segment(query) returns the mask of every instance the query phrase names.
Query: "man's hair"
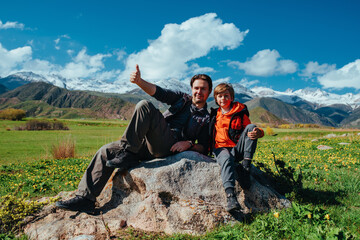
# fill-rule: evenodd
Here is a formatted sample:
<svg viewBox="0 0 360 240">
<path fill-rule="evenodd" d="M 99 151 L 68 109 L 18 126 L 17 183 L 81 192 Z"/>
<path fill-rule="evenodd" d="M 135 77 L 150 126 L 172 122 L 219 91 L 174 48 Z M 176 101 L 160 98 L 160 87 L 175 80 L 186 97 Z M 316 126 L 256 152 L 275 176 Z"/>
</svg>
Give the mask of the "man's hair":
<svg viewBox="0 0 360 240">
<path fill-rule="evenodd" d="M 214 99 L 216 104 L 219 105 L 217 102 L 216 98 L 218 94 L 223 93 L 228 90 L 232 99 L 234 99 L 234 90 L 231 84 L 227 83 L 221 83 L 215 87 L 214 92 Z"/>
<path fill-rule="evenodd" d="M 207 82 L 209 86 L 209 90 L 211 94 L 212 88 L 212 80 L 208 75 L 204 74 L 196 74 L 198 75 L 194 75 L 191 79 L 190 83 L 191 87 L 192 87 L 195 80 L 199 80 L 198 79 L 207 81 Z"/>
</svg>

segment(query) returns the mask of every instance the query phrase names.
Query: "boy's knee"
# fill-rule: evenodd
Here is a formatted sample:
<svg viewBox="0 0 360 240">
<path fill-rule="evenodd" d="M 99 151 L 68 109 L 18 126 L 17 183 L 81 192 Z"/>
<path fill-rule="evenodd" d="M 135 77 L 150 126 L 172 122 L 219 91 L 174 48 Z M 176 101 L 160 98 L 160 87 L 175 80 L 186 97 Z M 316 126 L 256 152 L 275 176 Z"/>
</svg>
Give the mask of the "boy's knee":
<svg viewBox="0 0 360 240">
<path fill-rule="evenodd" d="M 257 126 L 254 124 L 248 124 L 245 128 L 244 132 L 245 131 L 246 131 L 250 132 L 254 130 L 253 129 Z"/>
</svg>

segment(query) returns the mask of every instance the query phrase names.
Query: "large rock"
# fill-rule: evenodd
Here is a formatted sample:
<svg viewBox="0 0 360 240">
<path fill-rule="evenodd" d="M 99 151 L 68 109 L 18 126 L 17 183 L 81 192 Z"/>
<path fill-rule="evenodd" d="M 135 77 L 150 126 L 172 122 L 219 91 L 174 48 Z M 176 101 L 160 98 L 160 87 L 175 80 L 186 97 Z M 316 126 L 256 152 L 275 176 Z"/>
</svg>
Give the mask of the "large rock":
<svg viewBox="0 0 360 240">
<path fill-rule="evenodd" d="M 201 234 L 223 223 L 243 220 L 245 215 L 252 212 L 267 211 L 273 208 L 281 208 L 289 206 L 290 202 L 267 185 L 263 173 L 252 166 L 252 187 L 244 192 L 237 183 L 238 199 L 243 210 L 233 214 L 225 212 L 226 198 L 220 176 L 220 167 L 214 160 L 195 152 L 188 151 L 163 159 L 157 159 L 141 163 L 139 167 L 124 173 L 115 172 L 105 188 L 97 200 L 100 214 L 94 215 L 66 211 L 50 206 L 45 209 L 25 227 L 25 233 L 32 239 L 73 239 L 80 236 L 92 236 L 96 239 L 106 239 L 113 235 L 120 229 L 129 226 L 148 231 L 164 232 L 169 234 L 178 233 Z M 72 197 L 75 193 L 71 193 L 68 197 Z"/>
</svg>

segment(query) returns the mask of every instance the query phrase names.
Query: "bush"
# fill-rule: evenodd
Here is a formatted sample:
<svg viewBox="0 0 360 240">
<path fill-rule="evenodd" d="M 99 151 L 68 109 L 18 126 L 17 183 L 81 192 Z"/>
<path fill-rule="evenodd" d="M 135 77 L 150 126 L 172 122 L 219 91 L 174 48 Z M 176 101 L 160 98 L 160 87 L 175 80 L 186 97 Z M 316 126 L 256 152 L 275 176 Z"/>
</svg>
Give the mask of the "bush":
<svg viewBox="0 0 360 240">
<path fill-rule="evenodd" d="M 69 128 L 62 122 L 55 120 L 51 122 L 52 121 L 46 120 L 40 120 L 34 119 L 26 122 L 25 126 L 21 126 L 16 128 L 16 130 L 30 130 L 28 131 L 37 130 L 69 130 Z"/>
<path fill-rule="evenodd" d="M 73 158 L 75 157 L 75 141 L 69 138 L 67 138 L 67 139 L 59 141 L 60 142 L 56 145 L 53 145 L 52 148 L 52 155 L 54 159 L 58 159 Z"/>
<path fill-rule="evenodd" d="M 0 113 L 0 119 L 12 120 L 15 121 L 15 120 L 18 121 L 22 120 L 26 115 L 26 112 L 24 110 L 20 109 L 8 108 L 10 109 L 1 110 Z"/>
<path fill-rule="evenodd" d="M 275 135 L 274 130 L 270 127 L 268 126 L 266 129 L 266 134 L 270 136 L 271 136 Z"/>
</svg>

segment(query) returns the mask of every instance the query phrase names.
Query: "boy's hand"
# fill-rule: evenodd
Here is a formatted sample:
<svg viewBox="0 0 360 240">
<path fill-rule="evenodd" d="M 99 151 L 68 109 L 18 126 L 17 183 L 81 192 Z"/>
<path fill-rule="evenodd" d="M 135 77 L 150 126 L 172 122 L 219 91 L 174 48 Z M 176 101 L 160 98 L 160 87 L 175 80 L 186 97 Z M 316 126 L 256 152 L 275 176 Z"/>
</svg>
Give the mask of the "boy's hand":
<svg viewBox="0 0 360 240">
<path fill-rule="evenodd" d="M 260 138 L 262 134 L 261 130 L 257 127 L 256 127 L 252 130 L 254 131 L 248 132 L 248 137 L 252 140 L 254 140 Z"/>
<path fill-rule="evenodd" d="M 141 75 L 140 70 L 138 64 L 136 64 L 136 71 L 133 72 L 130 76 L 130 82 L 136 84 L 138 84 L 139 83 L 141 79 Z"/>
</svg>

